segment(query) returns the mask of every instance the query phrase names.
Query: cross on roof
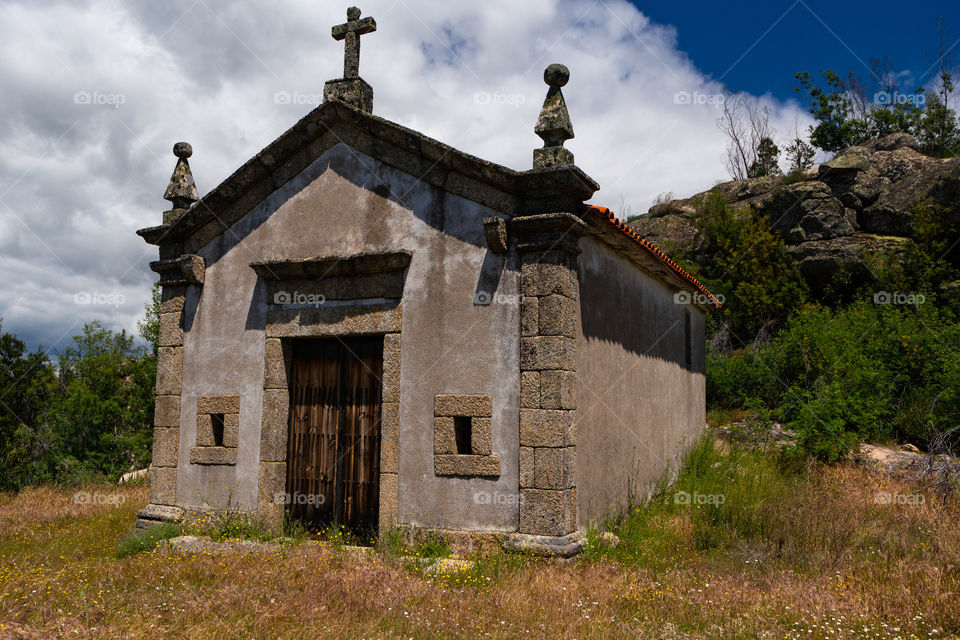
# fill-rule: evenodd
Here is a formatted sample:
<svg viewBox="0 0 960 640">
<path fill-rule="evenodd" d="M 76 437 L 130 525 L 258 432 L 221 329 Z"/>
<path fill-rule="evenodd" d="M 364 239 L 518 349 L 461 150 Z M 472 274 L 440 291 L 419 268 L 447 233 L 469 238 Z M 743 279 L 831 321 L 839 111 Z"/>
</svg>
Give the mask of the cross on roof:
<svg viewBox="0 0 960 640">
<path fill-rule="evenodd" d="M 350 7 L 347 11 L 347 23 L 332 27 L 332 36 L 336 41 L 345 40 L 344 78 L 349 79 L 359 78 L 360 36 L 376 31 L 376 22 L 371 16 L 360 20 L 361 10 L 356 7 Z"/>
</svg>

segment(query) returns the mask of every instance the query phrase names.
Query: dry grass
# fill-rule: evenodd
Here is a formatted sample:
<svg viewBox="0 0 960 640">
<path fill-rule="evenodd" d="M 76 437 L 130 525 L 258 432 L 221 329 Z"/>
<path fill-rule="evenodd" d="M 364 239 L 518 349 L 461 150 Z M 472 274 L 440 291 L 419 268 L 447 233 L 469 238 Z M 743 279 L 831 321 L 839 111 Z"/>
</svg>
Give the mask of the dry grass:
<svg viewBox="0 0 960 640">
<path fill-rule="evenodd" d="M 727 515 L 655 501 L 620 524 L 621 546 L 608 552 L 594 549 L 572 566 L 541 559 L 494 557 L 482 561 L 475 572 L 434 580 L 410 569 L 388 554 L 359 559 L 334 548 L 302 547 L 234 555 L 180 555 L 165 548 L 119 560 L 112 555 L 147 498 L 146 487 L 87 487 L 86 492 L 124 496 L 122 505 L 75 505 L 72 491 L 43 488 L 0 497 L 0 636 L 7 638 L 497 638 L 956 638 L 960 627 L 960 514 L 953 498 L 944 506 L 920 488 L 852 467 L 815 467 L 806 476 L 770 479 L 768 493 L 744 492 L 742 496 L 780 496 L 774 503 L 753 505 L 755 521 L 740 521 L 734 504 Z M 876 492 L 927 497 L 923 505 L 876 505 Z M 736 465 L 757 472 L 741 459 Z M 791 491 L 788 503 L 780 492 Z"/>
</svg>

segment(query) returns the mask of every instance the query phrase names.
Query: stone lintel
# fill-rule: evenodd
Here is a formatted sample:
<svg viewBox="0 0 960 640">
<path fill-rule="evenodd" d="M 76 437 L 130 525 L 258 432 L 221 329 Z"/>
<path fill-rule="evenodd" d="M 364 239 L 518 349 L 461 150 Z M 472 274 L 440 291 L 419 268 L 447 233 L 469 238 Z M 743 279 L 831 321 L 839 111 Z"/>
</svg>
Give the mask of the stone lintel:
<svg viewBox="0 0 960 640">
<path fill-rule="evenodd" d="M 412 254 L 408 252 L 388 252 L 384 253 L 360 254 L 345 256 L 334 256 L 320 257 L 301 260 L 281 260 L 257 262 L 250 265 L 258 275 L 266 280 L 282 280 L 315 279 L 338 276 L 354 276 L 404 270 L 409 265 Z"/>
<path fill-rule="evenodd" d="M 456 416 L 479 417 L 490 417 L 492 413 L 492 397 L 484 394 L 436 394 L 435 399 L 434 416 Z"/>
<path fill-rule="evenodd" d="M 198 414 L 221 414 L 239 413 L 240 409 L 240 398 L 239 394 L 223 394 L 219 395 L 202 395 L 197 398 L 197 410 Z"/>
<path fill-rule="evenodd" d="M 388 333 L 398 333 L 401 329 L 401 304 L 373 304 L 367 305 L 321 306 L 315 308 L 293 309 L 285 308 L 267 311 L 267 338 L 302 337 L 326 337 L 338 335 L 364 335 Z"/>
</svg>

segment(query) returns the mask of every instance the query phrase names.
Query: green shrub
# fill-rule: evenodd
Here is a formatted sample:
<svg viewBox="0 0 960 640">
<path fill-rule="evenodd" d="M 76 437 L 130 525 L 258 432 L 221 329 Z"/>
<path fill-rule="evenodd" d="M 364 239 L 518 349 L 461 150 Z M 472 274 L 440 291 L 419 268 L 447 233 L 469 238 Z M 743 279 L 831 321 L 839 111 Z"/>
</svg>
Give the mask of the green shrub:
<svg viewBox="0 0 960 640">
<path fill-rule="evenodd" d="M 844 455 L 862 439 L 909 441 L 923 448 L 931 438 L 952 428 L 960 417 L 960 326 L 952 315 L 925 303 L 915 308 L 898 305 L 880 305 L 862 301 L 844 309 L 834 310 L 810 305 L 791 317 L 781 332 L 765 345 L 754 345 L 729 355 L 711 355 L 707 361 L 708 400 L 711 407 L 728 409 L 756 404 L 764 407 L 798 434 L 800 451 L 830 462 Z"/>
<path fill-rule="evenodd" d="M 145 530 L 136 530 L 120 541 L 115 554 L 117 558 L 122 558 L 153 550 L 163 541 L 179 536 L 181 532 L 179 525 L 167 523 L 151 527 Z"/>
</svg>

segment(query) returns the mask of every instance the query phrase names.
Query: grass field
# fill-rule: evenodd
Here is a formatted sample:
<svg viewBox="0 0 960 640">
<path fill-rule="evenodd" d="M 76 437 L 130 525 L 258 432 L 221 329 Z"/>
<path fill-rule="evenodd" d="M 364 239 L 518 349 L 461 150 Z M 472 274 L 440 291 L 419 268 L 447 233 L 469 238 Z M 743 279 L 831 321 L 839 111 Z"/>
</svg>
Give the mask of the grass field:
<svg viewBox="0 0 960 640">
<path fill-rule="evenodd" d="M 541 558 L 495 555 L 480 559 L 472 571 L 432 578 L 391 552 L 356 558 L 335 544 L 321 546 L 301 544 L 250 553 L 183 555 L 165 546 L 139 553 L 126 542 L 137 511 L 147 502 L 147 487 L 86 486 L 87 505 L 75 503 L 76 490 L 40 488 L 0 496 L 0 637 L 7 638 L 493 638 L 957 638 L 960 633 L 960 510 L 955 496 L 941 497 L 917 485 L 846 464 L 787 470 L 758 450 L 719 450 L 707 440 L 693 451 L 677 482 L 613 527 L 622 541 L 615 549 L 600 548 L 592 534 L 589 549 L 572 565 Z"/>
</svg>

